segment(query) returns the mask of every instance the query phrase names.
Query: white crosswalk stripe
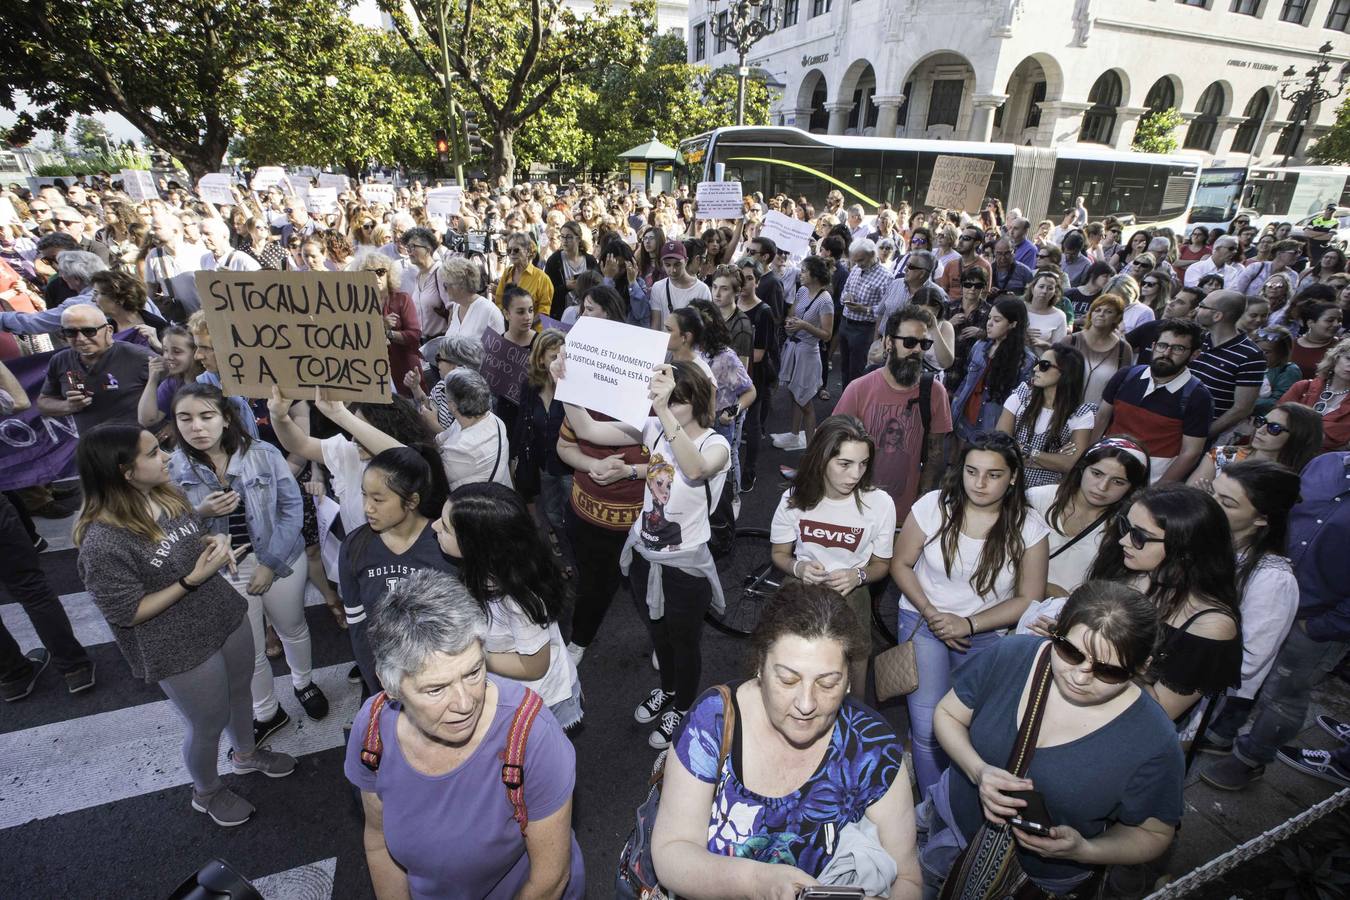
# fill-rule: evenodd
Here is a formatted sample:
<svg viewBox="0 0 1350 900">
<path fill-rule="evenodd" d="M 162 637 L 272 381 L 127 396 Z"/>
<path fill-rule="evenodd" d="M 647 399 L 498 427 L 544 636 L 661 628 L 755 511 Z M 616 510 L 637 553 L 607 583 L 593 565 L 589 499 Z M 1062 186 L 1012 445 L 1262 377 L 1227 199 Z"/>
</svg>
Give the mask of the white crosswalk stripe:
<svg viewBox="0 0 1350 900">
<path fill-rule="evenodd" d="M 252 879 L 252 883 L 265 900 L 330 900 L 333 894 L 337 857 L 327 859 L 274 874 Z"/>
</svg>

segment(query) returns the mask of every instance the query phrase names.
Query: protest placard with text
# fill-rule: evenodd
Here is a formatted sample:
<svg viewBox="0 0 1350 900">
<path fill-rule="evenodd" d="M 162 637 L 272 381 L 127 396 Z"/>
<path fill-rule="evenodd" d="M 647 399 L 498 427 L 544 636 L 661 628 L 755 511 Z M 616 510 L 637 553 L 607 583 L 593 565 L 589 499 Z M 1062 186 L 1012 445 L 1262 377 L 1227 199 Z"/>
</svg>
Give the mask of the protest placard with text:
<svg viewBox="0 0 1350 900">
<path fill-rule="evenodd" d="M 555 395 L 558 400 L 601 412 L 639 428 L 646 422 L 651 405 L 647 393 L 653 369 L 665 362 L 669 336 L 662 332 L 594 317 L 580 317 L 567 334 L 565 376 L 557 385 Z"/>
<path fill-rule="evenodd" d="M 194 278 L 214 347 L 224 393 L 255 398 L 269 398 L 273 384 L 280 387 L 284 396 L 298 399 L 313 398 L 316 386 L 327 400 L 390 402 L 390 364 L 382 306 L 374 272 L 265 271 L 199 271 Z"/>
<path fill-rule="evenodd" d="M 307 200 L 307 209 L 311 214 L 322 215 L 338 212 L 337 191 L 331 187 L 315 187 L 309 189 Z"/>
<path fill-rule="evenodd" d="M 741 182 L 713 181 L 715 182 L 701 182 L 697 185 L 696 196 L 696 216 L 700 219 L 740 219 L 744 217 L 744 200 Z"/>
<path fill-rule="evenodd" d="M 160 198 L 152 173 L 144 170 L 123 169 L 120 173 L 124 192 L 133 200 L 139 202 Z"/>
<path fill-rule="evenodd" d="M 198 183 L 198 193 L 203 201 L 219 206 L 227 206 L 232 205 L 236 202 L 231 189 L 233 185 L 229 176 L 221 173 L 213 173 L 202 176 Z"/>
<path fill-rule="evenodd" d="M 428 216 L 440 216 L 446 219 L 459 215 L 462 197 L 462 189 L 458 187 L 445 187 L 429 190 L 426 194 L 425 207 Z"/>
<path fill-rule="evenodd" d="M 71 416 L 48 417 L 38 411 L 37 402 L 53 353 L 48 352 L 10 359 L 5 364 L 29 397 L 30 405 L 28 409 L 0 419 L 0 490 L 14 490 L 75 476 L 74 454 L 78 440 L 78 431 Z"/>
<path fill-rule="evenodd" d="M 490 330 L 483 332 L 481 340 L 484 352 L 482 365 L 480 370 L 494 396 L 503 397 L 514 403 L 520 403 L 521 390 L 528 374 L 529 348 L 517 345 Z"/>
<path fill-rule="evenodd" d="M 994 166 L 993 160 L 960 156 L 940 155 L 936 158 L 924 202 L 929 207 L 976 212 L 981 208 Z"/>
<path fill-rule="evenodd" d="M 350 181 L 346 175 L 334 173 L 321 173 L 318 177 L 318 187 L 333 188 L 339 193 L 350 189 Z"/>
<path fill-rule="evenodd" d="M 572 326 L 559 320 L 545 314 L 539 314 L 538 318 L 541 328 L 545 330 L 557 330 L 566 334 L 571 330 Z"/>
<path fill-rule="evenodd" d="M 807 256 L 810 251 L 809 240 L 815 228 L 810 222 L 800 221 L 771 209 L 767 214 L 760 232 L 760 236 L 772 239 L 779 250 L 786 251 L 792 259 Z"/>
<path fill-rule="evenodd" d="M 360 192 L 361 198 L 368 203 L 377 203 L 392 207 L 395 199 L 395 191 L 392 184 L 365 183 L 361 185 Z"/>
<path fill-rule="evenodd" d="M 17 211 L 9 197 L 5 196 L 0 198 L 0 226 L 15 225 L 20 223 Z"/>
<path fill-rule="evenodd" d="M 256 193 L 262 193 L 274 186 L 281 184 L 287 180 L 284 168 L 279 166 L 264 166 L 258 168 L 250 184 L 251 190 Z"/>
</svg>

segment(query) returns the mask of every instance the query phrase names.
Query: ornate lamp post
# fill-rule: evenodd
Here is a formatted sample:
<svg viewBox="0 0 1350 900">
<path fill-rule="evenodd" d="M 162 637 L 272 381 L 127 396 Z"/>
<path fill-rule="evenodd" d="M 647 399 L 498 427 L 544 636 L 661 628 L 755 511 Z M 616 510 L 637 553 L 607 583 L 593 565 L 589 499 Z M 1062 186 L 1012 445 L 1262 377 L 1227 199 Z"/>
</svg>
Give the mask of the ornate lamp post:
<svg viewBox="0 0 1350 900">
<path fill-rule="evenodd" d="M 1293 103 L 1290 116 L 1291 130 L 1290 139 L 1287 143 L 1282 164 L 1287 165 L 1302 136 L 1307 120 L 1311 117 L 1314 106 L 1324 100 L 1336 98 L 1342 93 L 1350 76 L 1350 63 L 1343 66 L 1337 80 L 1335 91 L 1322 86 L 1323 78 L 1332 70 L 1328 58 L 1333 46 L 1330 41 L 1319 47 L 1319 56 L 1315 64 L 1309 68 L 1303 77 L 1299 78 L 1295 67 L 1291 65 L 1282 74 L 1284 79 L 1279 88 L 1281 98 Z"/>
<path fill-rule="evenodd" d="M 715 39 L 724 40 L 736 47 L 739 60 L 737 73 L 738 79 L 736 125 L 744 125 L 745 86 L 749 71 L 746 61 L 751 48 L 763 38 L 777 30 L 779 23 L 779 13 L 772 0 L 729 0 L 724 25 L 720 20 L 719 8 L 723 0 L 709 0 L 709 30 Z"/>
</svg>

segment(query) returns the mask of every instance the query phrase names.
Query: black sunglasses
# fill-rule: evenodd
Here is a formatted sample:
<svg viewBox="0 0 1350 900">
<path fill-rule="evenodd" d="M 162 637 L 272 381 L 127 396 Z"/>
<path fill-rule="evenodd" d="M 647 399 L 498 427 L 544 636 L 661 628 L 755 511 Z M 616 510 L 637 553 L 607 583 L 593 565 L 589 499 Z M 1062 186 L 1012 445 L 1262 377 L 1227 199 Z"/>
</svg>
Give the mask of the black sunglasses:
<svg viewBox="0 0 1350 900">
<path fill-rule="evenodd" d="M 906 349 L 912 349 L 917 346 L 921 347 L 925 351 L 930 350 L 934 343 L 934 340 L 925 338 L 922 339 L 911 336 L 904 336 L 892 335 L 891 340 L 900 342 Z"/>
<path fill-rule="evenodd" d="M 920 264 L 909 264 L 906 266 L 907 270 L 914 270 L 927 271 L 927 267 Z"/>
<path fill-rule="evenodd" d="M 1051 361 L 1044 359 L 1039 359 L 1034 364 L 1034 368 L 1041 372 L 1047 372 L 1052 369 L 1060 370 L 1060 367 Z"/>
<path fill-rule="evenodd" d="M 65 327 L 60 328 L 60 333 L 63 338 L 67 340 L 72 340 L 77 336 L 82 336 L 91 340 L 98 336 L 103 329 L 110 327 L 106 324 L 98 326 L 82 327 L 75 328 Z"/>
<path fill-rule="evenodd" d="M 388 273 L 388 269 L 382 267 L 369 270 L 371 271 L 379 277 L 384 277 Z"/>
<path fill-rule="evenodd" d="M 1135 550 L 1143 550 L 1147 544 L 1153 542 L 1162 543 L 1166 539 L 1150 536 L 1139 527 L 1132 524 L 1129 520 L 1125 512 L 1119 512 L 1116 516 L 1117 527 L 1122 536 L 1127 536 Z"/>
<path fill-rule="evenodd" d="M 1270 422 L 1266 416 L 1254 416 L 1252 422 L 1257 430 L 1264 427 L 1271 436 L 1277 436 L 1288 431 L 1288 426 L 1278 423 Z"/>
<path fill-rule="evenodd" d="M 961 288 L 979 289 L 983 289 L 987 287 L 986 283 L 978 281 L 966 281 L 961 283 Z"/>
<path fill-rule="evenodd" d="M 1090 658 L 1063 635 L 1051 634 L 1050 640 L 1056 653 L 1062 661 L 1073 667 L 1079 667 Z M 1094 677 L 1106 684 L 1121 684 L 1133 678 L 1133 673 L 1126 668 L 1093 660 L 1091 672 Z"/>
</svg>

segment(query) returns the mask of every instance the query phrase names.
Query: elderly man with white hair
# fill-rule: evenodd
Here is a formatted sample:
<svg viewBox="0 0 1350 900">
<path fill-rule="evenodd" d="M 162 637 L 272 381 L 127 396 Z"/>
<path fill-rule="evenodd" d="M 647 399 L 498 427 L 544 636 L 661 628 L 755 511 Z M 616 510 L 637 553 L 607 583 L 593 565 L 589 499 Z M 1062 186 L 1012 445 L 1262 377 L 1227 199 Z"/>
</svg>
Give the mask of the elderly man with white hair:
<svg viewBox="0 0 1350 900">
<path fill-rule="evenodd" d="M 106 243 L 94 239 L 88 234 L 85 214 L 72 206 L 64 205 L 53 209 L 52 214 L 58 231 L 68 234 L 78 242 L 78 249 L 92 253 L 106 264 L 110 261 L 110 250 Z"/>
<path fill-rule="evenodd" d="M 1211 255 L 1187 267 L 1184 276 L 1184 286 L 1189 287 L 1197 287 L 1204 276 L 1216 273 L 1224 277 L 1224 289 L 1237 290 L 1237 280 L 1243 269 L 1242 265 L 1236 262 L 1239 246 L 1237 237 L 1227 235 L 1217 239 L 1214 244 Z"/>
<path fill-rule="evenodd" d="M 866 365 L 868 350 L 871 344 L 884 298 L 892 280 L 891 272 L 879 263 L 876 245 L 869 239 L 859 239 L 852 242 L 849 252 L 851 267 L 841 292 L 844 321 L 839 333 L 840 339 L 843 386 L 862 374 Z"/>
<path fill-rule="evenodd" d="M 62 316 L 65 311 L 78 305 L 94 305 L 92 279 L 98 272 L 108 271 L 108 266 L 93 253 L 77 250 L 67 250 L 59 253 L 56 259 L 57 277 L 71 290 L 75 293 L 56 306 L 37 312 L 0 312 L 0 330 L 16 334 L 49 334 L 57 332 L 62 327 Z M 101 313 L 95 304 L 94 311 Z"/>
<path fill-rule="evenodd" d="M 214 262 L 214 268 L 218 270 L 237 271 L 260 271 L 261 265 L 248 253 L 231 247 L 229 229 L 224 220 L 219 218 L 207 218 L 202 221 L 200 228 L 203 243 L 211 255 Z"/>
<path fill-rule="evenodd" d="M 165 209 L 153 213 L 151 227 L 153 236 L 159 244 L 145 259 L 145 279 L 150 296 L 170 320 L 183 321 L 200 307 L 195 281 L 195 272 L 215 268 L 215 257 L 204 247 L 186 240 L 182 223 L 179 217 Z"/>
<path fill-rule="evenodd" d="M 113 340 L 113 325 L 104 313 L 93 303 L 78 303 L 62 312 L 60 332 L 70 346 L 52 355 L 37 403 L 38 411 L 48 417 L 73 416 L 80 434 L 104 422 L 138 424 L 137 407 L 148 377 L 148 362 L 153 352 L 138 344 Z"/>
</svg>

